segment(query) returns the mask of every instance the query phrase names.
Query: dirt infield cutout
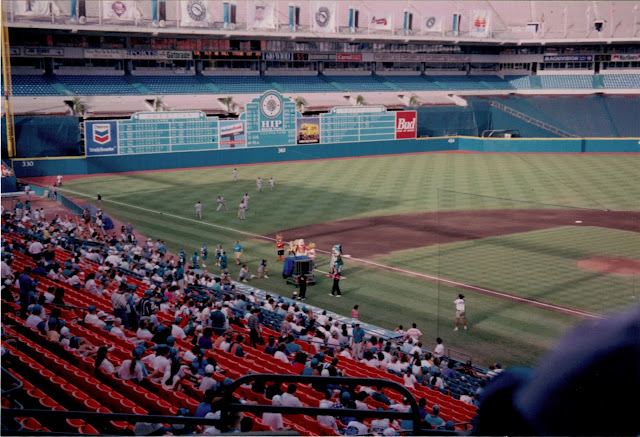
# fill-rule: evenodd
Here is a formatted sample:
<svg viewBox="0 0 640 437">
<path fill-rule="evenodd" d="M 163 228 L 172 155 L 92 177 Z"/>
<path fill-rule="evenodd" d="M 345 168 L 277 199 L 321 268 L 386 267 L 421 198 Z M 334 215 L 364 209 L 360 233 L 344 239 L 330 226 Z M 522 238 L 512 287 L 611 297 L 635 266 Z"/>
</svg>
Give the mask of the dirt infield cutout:
<svg viewBox="0 0 640 437">
<path fill-rule="evenodd" d="M 599 273 L 604 273 L 624 275 L 634 275 L 640 273 L 640 261 L 630 258 L 608 257 L 595 257 L 593 258 L 586 259 L 578 261 L 578 266 L 582 269 Z"/>
</svg>

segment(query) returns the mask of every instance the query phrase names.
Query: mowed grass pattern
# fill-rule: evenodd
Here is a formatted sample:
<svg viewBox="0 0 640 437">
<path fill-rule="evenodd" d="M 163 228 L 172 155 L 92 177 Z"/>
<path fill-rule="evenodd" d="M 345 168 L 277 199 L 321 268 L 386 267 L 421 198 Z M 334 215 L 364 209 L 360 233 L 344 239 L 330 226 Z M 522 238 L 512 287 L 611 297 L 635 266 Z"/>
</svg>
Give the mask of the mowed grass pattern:
<svg viewBox="0 0 640 437">
<path fill-rule="evenodd" d="M 496 202 L 486 196 L 577 207 L 640 211 L 639 157 L 635 155 L 537 155 L 433 153 L 387 157 L 298 162 L 238 167 L 238 182 L 232 182 L 232 167 L 91 177 L 65 182 L 64 188 L 95 199 L 95 193 L 101 192 L 106 212 L 124 222 L 130 221 L 145 235 L 166 240 L 170 251 L 177 253 L 183 246 L 190 255 L 206 241 L 212 254 L 215 244 L 221 243 L 229 252 L 236 238 L 245 246 L 245 260 L 255 272 L 260 258 L 269 258 L 270 278 L 253 285 L 289 296 L 294 288 L 286 285 L 280 276 L 273 243 L 241 234 L 235 230 L 262 235 L 283 229 L 341 219 L 381 215 L 430 211 L 493 208 Z M 425 334 L 425 347 L 432 348 L 436 335 L 442 336 L 447 346 L 472 354 L 481 365 L 499 359 L 508 364 L 531 364 L 566 330 L 575 323 L 576 319 L 480 295 L 468 296 L 471 323 L 477 324 L 467 333 L 452 333 L 453 300 L 458 291 L 429 282 L 346 261 L 342 300 L 327 296 L 331 286 L 330 278 L 318 275 L 318 284 L 309 290 L 307 303 L 347 315 L 355 303 L 360 304 L 363 320 L 391 329 L 401 323 L 406 326 L 415 321 Z M 508 287 L 521 292 L 511 271 L 492 264 L 485 275 L 496 290 Z M 389 261 L 420 271 L 431 271 L 430 260 L 417 257 Z M 465 254 L 465 249 L 451 252 L 447 265 L 453 265 L 456 257 L 470 265 L 481 255 L 469 248 L 472 254 Z M 246 222 L 236 220 L 237 206 L 245 192 L 251 196 Z M 561 277 L 550 275 L 539 288 L 558 289 L 567 281 Z M 217 195 L 225 196 L 230 211 L 215 212 Z M 203 223 L 196 223 L 194 205 L 199 199 L 203 204 Z M 316 265 L 321 270 L 328 271 L 328 256 L 320 253 Z M 449 196 L 444 190 L 472 193 L 482 196 Z M 255 178 L 263 178 L 263 193 L 256 193 Z M 275 178 L 276 186 L 273 192 L 267 187 L 270 176 Z M 159 214 L 125 206 L 131 205 L 165 213 Z M 302 235 L 285 235 L 285 239 L 306 238 Z M 503 254 L 490 257 L 500 265 Z M 231 265 L 231 272 L 235 279 L 238 270 Z M 189 220 L 169 217 L 168 212 Z M 597 302 L 588 306 L 598 309 Z"/>
</svg>

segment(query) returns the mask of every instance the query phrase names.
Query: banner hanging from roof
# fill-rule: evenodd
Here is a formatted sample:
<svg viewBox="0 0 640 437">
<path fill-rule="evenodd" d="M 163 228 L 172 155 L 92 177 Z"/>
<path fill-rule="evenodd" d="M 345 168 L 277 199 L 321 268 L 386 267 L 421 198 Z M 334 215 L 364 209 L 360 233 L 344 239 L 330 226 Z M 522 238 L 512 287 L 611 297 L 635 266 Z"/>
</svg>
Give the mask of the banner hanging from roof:
<svg viewBox="0 0 640 437">
<path fill-rule="evenodd" d="M 369 13 L 369 19 L 368 26 L 369 30 L 393 30 L 393 16 L 389 14 L 390 15 L 385 15 Z"/>
<path fill-rule="evenodd" d="M 49 16 L 53 13 L 55 16 L 59 15 L 60 11 L 59 7 L 52 0 L 41 0 L 37 1 L 16 1 L 12 2 L 14 7 L 13 12 L 15 15 L 26 16 L 41 16 L 39 17 Z"/>
<path fill-rule="evenodd" d="M 249 29 L 276 29 L 277 25 L 275 17 L 275 6 L 273 2 L 261 1 L 254 2 L 256 3 L 247 2 L 247 24 Z"/>
<path fill-rule="evenodd" d="M 205 0 L 189 0 L 180 2 L 180 10 L 181 14 L 180 19 L 180 25 L 187 27 L 209 27 L 209 22 L 213 19 L 210 13 L 209 2 Z"/>
<path fill-rule="evenodd" d="M 103 19 L 129 20 L 128 21 L 138 20 L 141 18 L 141 14 L 136 5 L 136 1 L 126 0 L 128 1 L 117 0 L 115 1 L 102 1 Z"/>
<path fill-rule="evenodd" d="M 429 15 L 428 14 L 423 16 L 422 23 L 422 32 L 442 32 L 443 28 L 443 17 L 439 16 Z"/>
<path fill-rule="evenodd" d="M 489 36 L 490 32 L 490 24 L 491 17 L 490 13 L 485 10 L 473 10 L 470 23 L 470 30 L 471 36 L 475 36 L 482 37 Z"/>
<path fill-rule="evenodd" d="M 311 2 L 311 29 L 313 32 L 324 33 L 335 33 L 337 24 L 337 2 Z"/>
</svg>

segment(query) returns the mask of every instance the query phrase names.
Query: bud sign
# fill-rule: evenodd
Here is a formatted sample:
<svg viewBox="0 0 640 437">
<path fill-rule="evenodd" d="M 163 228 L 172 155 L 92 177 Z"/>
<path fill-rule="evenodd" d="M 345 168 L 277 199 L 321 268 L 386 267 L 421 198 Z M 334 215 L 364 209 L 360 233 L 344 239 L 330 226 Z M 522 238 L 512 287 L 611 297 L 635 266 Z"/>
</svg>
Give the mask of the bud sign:
<svg viewBox="0 0 640 437">
<path fill-rule="evenodd" d="M 417 134 L 417 115 L 416 111 L 400 111 L 396 113 L 396 139 L 403 139 L 416 138 Z"/>
</svg>

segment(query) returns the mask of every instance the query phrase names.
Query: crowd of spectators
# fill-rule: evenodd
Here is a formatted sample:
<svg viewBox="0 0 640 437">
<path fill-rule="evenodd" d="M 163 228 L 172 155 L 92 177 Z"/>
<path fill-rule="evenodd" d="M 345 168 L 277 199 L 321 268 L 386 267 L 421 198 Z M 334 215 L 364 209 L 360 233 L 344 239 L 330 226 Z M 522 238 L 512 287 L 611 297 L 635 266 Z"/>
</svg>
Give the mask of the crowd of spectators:
<svg viewBox="0 0 640 437">
<path fill-rule="evenodd" d="M 195 412 L 195 417 L 210 417 L 220 410 L 221 390 L 231 379 L 216 380 L 213 375 L 224 375 L 227 370 L 207 351 L 220 351 L 242 360 L 257 360 L 257 350 L 288 366 L 296 375 L 351 376 L 340 360 L 360 361 L 361 365 L 400 376 L 408 389 L 421 385 L 446 392 L 445 376 L 464 375 L 479 382 L 500 372 L 500 365 L 493 366 L 491 375 L 478 374 L 470 362 L 460 366 L 445 357 L 441 338 L 436 339 L 432 352 L 423 349 L 422 334 L 414 323 L 411 328 L 394 339 L 383 339 L 366 333 L 358 319 L 348 323 L 335 320 L 325 311 L 316 313 L 309 307 L 268 294 L 263 298 L 239 292 L 227 273 L 217 275 L 189 267 L 184 249 L 177 257 L 169 254 L 162 240 L 138 240 L 130 223 L 118 232 L 106 233 L 91 216 L 46 217 L 44 211 L 31 220 L 18 219 L 16 211 L 3 211 L 2 257 L 3 301 L 19 303 L 21 316 L 26 326 L 35 328 L 50 339 L 95 360 L 95 367 L 120 378 L 141 383 L 146 379 L 159 383 L 168 390 L 185 391 L 184 384 L 192 384 L 204 393 L 203 402 Z M 320 407 L 367 409 L 374 408 L 365 401 L 368 397 L 396 411 L 408 411 L 408 401 L 389 400 L 382 388 L 362 387 L 360 391 L 341 385 L 338 378 L 335 384 L 323 384 L 312 387 L 327 396 Z M 370 431 L 386 435 L 411 425 L 396 421 L 362 423 L 355 418 L 337 414 L 333 416 L 318 416 L 318 423 L 346 434 L 362 434 Z M 75 323 L 109 332 L 116 339 L 136 345 L 129 358 L 119 362 L 110 355 L 111 348 L 73 331 Z M 87 297 L 108 300 L 110 309 L 88 304 L 83 317 L 71 323 L 60 315 L 66 303 L 64 290 L 75 290 Z M 273 405 L 301 406 L 294 383 L 283 392 L 275 386 L 263 387 L 262 393 Z M 425 427 L 452 427 L 438 416 L 439 408 L 436 404 L 427 413 L 426 402 L 422 398 L 420 415 Z M 267 313 L 279 316 L 281 321 L 271 336 L 262 335 Z M 277 413 L 265 413 L 261 419 L 274 430 L 286 429 Z M 479 390 L 464 392 L 460 399 L 471 406 L 478 403 Z M 248 421 L 234 415 L 233 424 L 226 422 L 229 429 L 248 429 Z M 29 260 L 20 272 L 14 268 L 15 259 Z"/>
</svg>

